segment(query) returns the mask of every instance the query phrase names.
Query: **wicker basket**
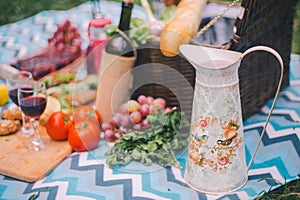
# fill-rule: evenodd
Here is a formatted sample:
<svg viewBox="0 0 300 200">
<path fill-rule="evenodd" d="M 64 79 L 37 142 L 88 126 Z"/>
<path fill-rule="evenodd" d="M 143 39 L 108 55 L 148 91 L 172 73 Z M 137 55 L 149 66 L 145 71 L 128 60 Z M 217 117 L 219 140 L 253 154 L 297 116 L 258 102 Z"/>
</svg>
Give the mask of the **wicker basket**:
<svg viewBox="0 0 300 200">
<path fill-rule="evenodd" d="M 242 19 L 236 18 L 235 23 L 237 31 L 226 44 L 220 46 L 220 47 L 242 52 L 253 46 L 260 45 L 264 45 L 274 48 L 282 57 L 285 65 L 283 82 L 282 87 L 288 86 L 289 66 L 291 47 L 291 42 L 293 26 L 293 20 L 295 11 L 294 8 L 297 0 L 263 0 L 257 1 L 247 0 L 243 0 L 241 6 L 246 8 Z M 195 75 L 195 70 L 182 56 L 178 56 L 169 58 L 162 55 L 157 44 L 153 44 L 145 48 L 138 49 L 138 58 L 135 66 L 137 66 L 149 63 L 158 63 L 162 65 L 154 65 L 146 69 L 143 75 L 134 76 L 134 84 L 138 85 L 149 80 L 156 81 L 153 83 L 158 83 L 163 80 L 179 87 L 171 90 L 159 84 L 147 84 L 135 89 L 131 98 L 137 98 L 139 94 L 150 95 L 157 97 L 164 97 L 167 101 L 169 106 L 181 106 L 181 109 L 185 111 L 188 118 L 190 120 L 192 110 L 193 92 L 181 84 L 173 75 L 168 73 L 163 66 L 166 65 L 174 69 L 183 75 L 188 81 L 191 87 L 194 87 Z M 280 69 L 278 62 L 271 54 L 260 52 L 258 53 L 253 53 L 243 59 L 239 70 L 240 82 L 240 88 L 243 116 L 245 118 L 260 110 L 265 103 L 274 97 L 278 84 Z M 176 95 L 178 91 L 183 95 L 183 100 L 179 102 Z"/>
<path fill-rule="evenodd" d="M 141 94 L 149 96 L 166 98 L 167 102 L 167 106 L 171 107 L 175 106 L 184 111 L 189 120 L 191 116 L 193 97 L 193 89 L 195 82 L 195 70 L 186 59 L 179 55 L 174 57 L 167 57 L 163 56 L 159 48 L 159 44 L 155 43 L 150 46 L 143 48 L 138 49 L 138 53 L 136 66 L 150 65 L 143 67 L 143 72 L 136 75 L 135 71 L 133 71 L 134 76 L 133 85 L 142 86 L 136 89 L 135 87 L 132 97 L 133 99 L 137 98 Z M 183 76 L 179 78 L 177 72 Z M 145 85 L 144 83 L 150 83 Z M 174 69 L 173 71 L 169 69 Z"/>
<path fill-rule="evenodd" d="M 243 19 L 237 19 L 235 23 L 237 30 L 236 34 L 231 41 L 230 49 L 233 50 L 242 52 L 253 46 L 260 45 L 268 46 L 276 50 L 281 56 L 284 62 L 284 74 L 282 88 L 289 84 L 289 66 L 291 50 L 294 13 L 297 0 L 263 0 L 257 1 L 247 0 L 243 0 L 241 7 L 246 7 Z M 255 52 L 243 59 L 239 72 L 241 98 L 244 118 L 252 114 L 259 111 L 263 105 L 275 95 L 280 74 L 280 67 L 278 61 L 273 55 L 263 52 Z"/>
</svg>

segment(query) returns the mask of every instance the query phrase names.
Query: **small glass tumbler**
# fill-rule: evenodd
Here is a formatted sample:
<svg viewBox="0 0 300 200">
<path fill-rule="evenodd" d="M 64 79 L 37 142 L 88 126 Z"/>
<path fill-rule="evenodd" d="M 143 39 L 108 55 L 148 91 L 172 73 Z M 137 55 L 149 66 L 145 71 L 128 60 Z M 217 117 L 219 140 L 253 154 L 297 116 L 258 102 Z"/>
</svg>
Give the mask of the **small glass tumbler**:
<svg viewBox="0 0 300 200">
<path fill-rule="evenodd" d="M 19 107 L 18 98 L 18 89 L 21 88 L 26 88 L 25 82 L 29 80 L 32 80 L 32 75 L 30 72 L 24 71 L 19 71 L 19 72 L 11 74 L 6 78 L 6 84 L 9 89 L 9 96 L 11 100 L 15 105 Z M 33 135 L 33 129 L 30 125 L 29 123 L 29 119 L 22 113 L 22 126 L 21 131 L 17 133 L 18 136 L 24 138 L 25 138 L 29 137 Z"/>
</svg>

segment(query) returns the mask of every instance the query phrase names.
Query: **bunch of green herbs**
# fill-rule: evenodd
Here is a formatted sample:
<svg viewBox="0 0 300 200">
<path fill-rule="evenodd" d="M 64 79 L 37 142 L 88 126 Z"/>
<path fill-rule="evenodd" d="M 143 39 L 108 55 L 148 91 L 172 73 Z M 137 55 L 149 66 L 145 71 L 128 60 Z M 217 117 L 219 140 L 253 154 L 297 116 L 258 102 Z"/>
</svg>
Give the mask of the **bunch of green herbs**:
<svg viewBox="0 0 300 200">
<path fill-rule="evenodd" d="M 107 152 L 107 157 L 106 162 L 110 168 L 116 165 L 125 165 L 132 161 L 138 161 L 148 166 L 154 162 L 164 167 L 167 166 L 174 166 L 181 169 L 181 167 L 176 158 L 175 152 L 186 148 L 188 144 L 188 137 L 189 123 L 186 121 L 182 112 L 176 110 L 166 114 L 159 110 L 155 115 L 148 115 L 147 119 L 152 126 L 148 129 L 141 131 L 130 130 L 123 135 Z"/>
<path fill-rule="evenodd" d="M 139 47 L 148 43 L 152 41 L 159 41 L 159 36 L 153 35 L 151 34 L 148 26 L 148 22 L 142 19 L 137 17 L 133 17 L 130 21 L 130 29 L 127 34 L 131 40 L 132 43 L 135 47 Z M 176 6 L 174 4 L 173 6 L 167 7 L 160 13 L 160 17 L 159 20 L 166 22 L 166 23 L 170 21 L 173 17 L 176 10 Z M 104 29 L 106 33 L 109 37 L 112 37 L 117 34 L 117 30 L 118 26 L 114 24 L 109 24 L 104 27 Z"/>
<path fill-rule="evenodd" d="M 136 47 L 138 47 L 141 45 L 147 44 L 149 42 L 156 39 L 157 37 L 158 36 L 151 35 L 149 30 L 147 22 L 140 18 L 134 17 L 136 18 L 132 18 L 130 24 L 130 29 L 127 34 L 131 40 L 132 44 Z M 104 29 L 106 33 L 109 37 L 112 37 L 117 34 L 118 25 L 109 24 L 104 27 Z"/>
</svg>

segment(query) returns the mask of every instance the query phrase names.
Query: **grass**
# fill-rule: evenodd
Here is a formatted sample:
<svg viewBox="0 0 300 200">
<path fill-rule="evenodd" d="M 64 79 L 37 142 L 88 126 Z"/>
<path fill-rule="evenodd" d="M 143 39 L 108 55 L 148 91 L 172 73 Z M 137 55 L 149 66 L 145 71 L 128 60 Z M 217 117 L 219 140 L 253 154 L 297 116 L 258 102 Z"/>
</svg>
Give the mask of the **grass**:
<svg viewBox="0 0 300 200">
<path fill-rule="evenodd" d="M 292 52 L 299 54 L 300 54 L 300 0 L 298 0 L 297 6 L 296 7 L 296 11 L 294 21 L 293 35 Z"/>
<path fill-rule="evenodd" d="M 282 186 L 278 188 L 278 189 L 271 191 L 272 187 L 267 191 L 262 191 L 260 195 L 261 196 L 255 199 L 258 200 L 299 200 L 300 198 L 300 181 L 299 179 L 288 183 L 278 183 Z M 276 182 L 278 182 L 277 180 Z"/>
<path fill-rule="evenodd" d="M 66 10 L 88 1 L 88 0 L 33 0 L 0 0 L 0 8 L 1 12 L 0 17 L 0 26 L 8 23 L 12 23 L 19 20 L 29 17 L 43 10 L 50 10 L 48 9 L 57 10 Z M 293 200 L 300 199 L 300 180 L 296 180 L 287 184 L 283 183 L 280 183 L 282 186 L 277 189 L 271 191 L 271 187 L 269 191 L 262 191 L 261 195 L 263 195 L 257 199 L 264 200 Z M 292 52 L 300 55 L 300 0 L 298 0 L 295 16 L 293 33 Z M 227 0 L 217 0 L 220 1 L 229 1 Z"/>
<path fill-rule="evenodd" d="M 0 3 L 0 11 L 1 9 L 0 18 L 0 25 L 1 25 L 14 22 L 31 16 L 34 15 L 43 10 L 66 10 L 81 4 L 88 1 L 89 0 L 75 0 L 77 1 L 71 0 L 1 0 Z"/>
</svg>

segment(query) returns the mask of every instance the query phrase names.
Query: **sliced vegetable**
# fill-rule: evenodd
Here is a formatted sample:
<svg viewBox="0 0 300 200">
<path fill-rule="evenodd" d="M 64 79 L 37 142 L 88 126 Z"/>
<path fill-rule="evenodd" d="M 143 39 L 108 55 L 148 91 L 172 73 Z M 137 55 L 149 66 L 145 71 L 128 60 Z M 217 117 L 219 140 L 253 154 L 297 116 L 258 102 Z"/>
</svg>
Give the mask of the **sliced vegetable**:
<svg viewBox="0 0 300 200">
<path fill-rule="evenodd" d="M 48 77 L 46 77 L 43 81 L 45 84 L 47 88 L 58 85 L 64 83 L 69 83 L 70 81 L 75 79 L 76 77 L 75 73 L 67 72 L 63 73 L 62 73 Z"/>
<path fill-rule="evenodd" d="M 70 93 L 74 94 L 80 92 L 85 92 L 89 90 L 96 90 L 97 88 L 98 83 L 98 79 L 97 75 L 96 75 L 92 74 L 94 75 L 89 75 L 87 78 L 81 81 L 67 84 L 61 84 L 58 86 L 52 87 L 46 90 L 49 95 L 54 94 L 60 102 L 61 104 L 61 108 L 64 109 L 70 109 L 72 104 L 66 99 L 66 95 L 70 94 Z"/>
</svg>

